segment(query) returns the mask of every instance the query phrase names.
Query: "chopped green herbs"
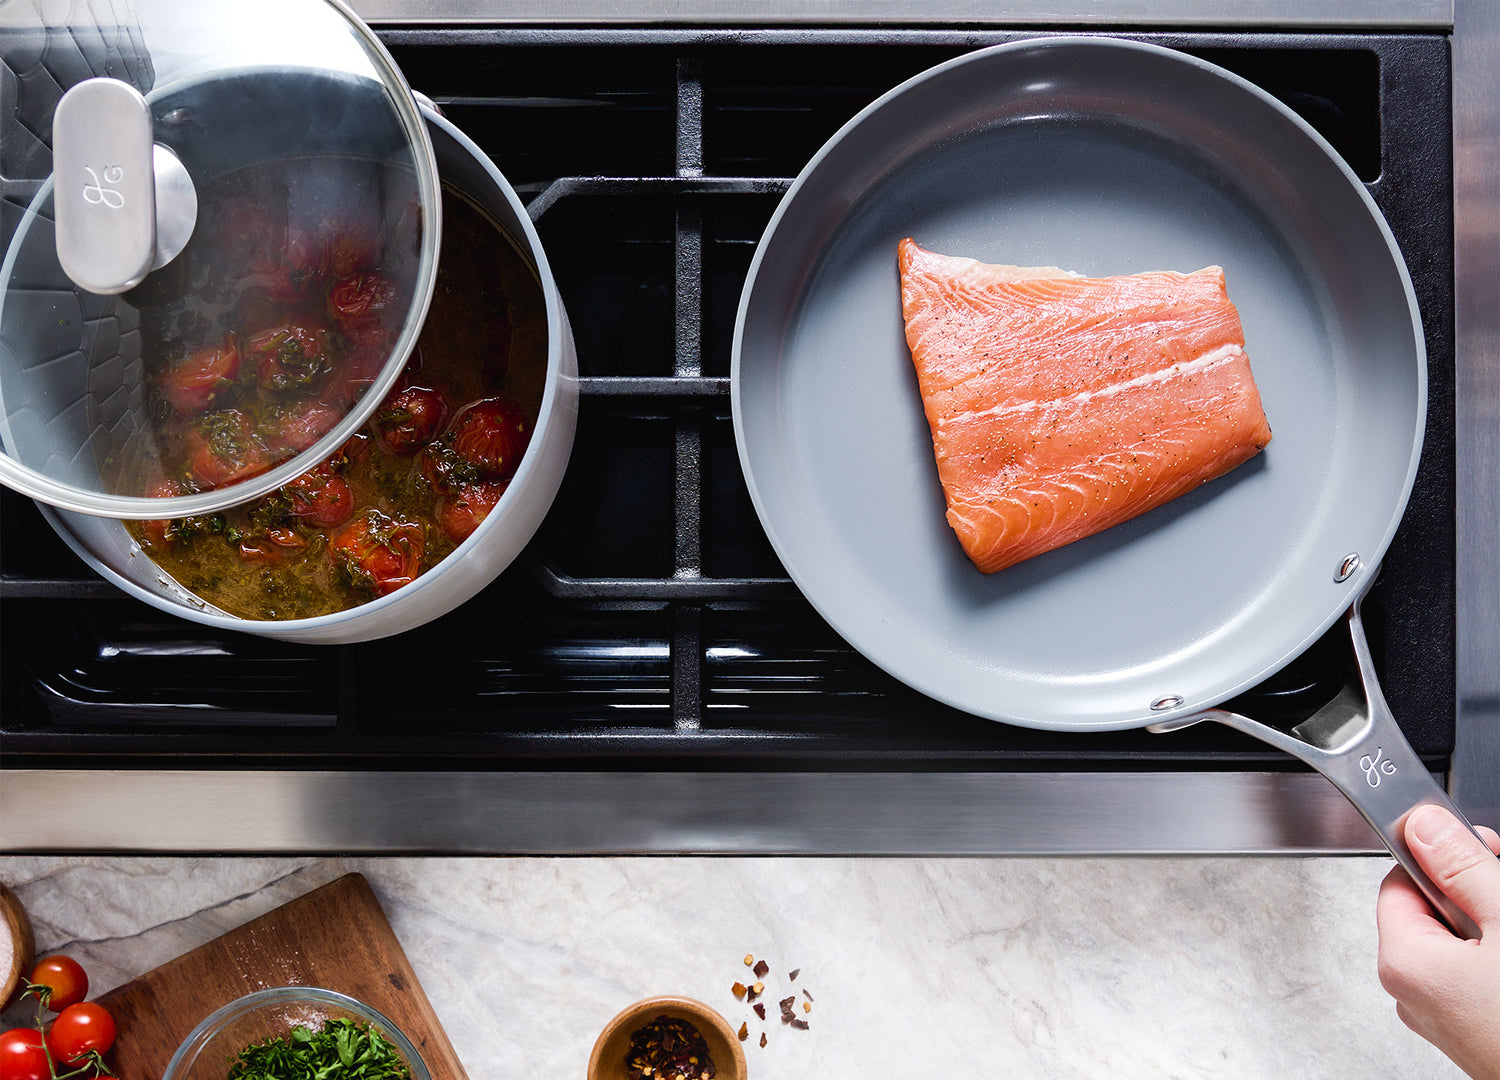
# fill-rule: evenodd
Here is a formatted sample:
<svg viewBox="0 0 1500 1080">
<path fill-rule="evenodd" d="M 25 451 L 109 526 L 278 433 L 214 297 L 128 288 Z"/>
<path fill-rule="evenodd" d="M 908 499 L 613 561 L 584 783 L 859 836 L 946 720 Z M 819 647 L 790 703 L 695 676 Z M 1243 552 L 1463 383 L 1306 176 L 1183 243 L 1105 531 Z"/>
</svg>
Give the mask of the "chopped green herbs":
<svg viewBox="0 0 1500 1080">
<path fill-rule="evenodd" d="M 328 1019 L 321 1030 L 316 1031 L 304 1026 L 295 1027 L 288 1035 L 245 1047 L 229 1067 L 228 1080 L 411 1080 L 411 1071 L 393 1044 L 372 1027 L 349 1019 Z"/>
</svg>

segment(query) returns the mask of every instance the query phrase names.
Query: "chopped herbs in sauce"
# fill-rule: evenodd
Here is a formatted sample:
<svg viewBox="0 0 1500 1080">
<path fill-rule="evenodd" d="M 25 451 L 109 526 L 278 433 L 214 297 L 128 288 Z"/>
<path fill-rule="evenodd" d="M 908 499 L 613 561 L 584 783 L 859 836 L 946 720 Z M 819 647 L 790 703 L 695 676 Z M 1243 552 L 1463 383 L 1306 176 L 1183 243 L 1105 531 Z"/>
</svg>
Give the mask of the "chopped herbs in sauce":
<svg viewBox="0 0 1500 1080">
<path fill-rule="evenodd" d="M 492 218 L 458 191 L 443 187 L 445 230 L 434 298 L 405 371 L 366 426 L 323 462 L 269 495 L 206 517 L 125 522 L 141 549 L 182 587 L 225 613 L 253 620 L 311 619 L 358 606 L 404 586 L 448 557 L 495 510 L 526 450 L 547 387 L 546 301 L 534 269 Z M 144 310 L 142 333 L 160 476 L 151 482 L 152 495 L 180 496 L 246 480 L 313 444 L 334 426 L 380 372 L 406 314 L 390 304 L 408 246 L 392 224 L 369 220 L 358 230 L 309 202 L 308 221 L 289 223 L 250 196 L 282 177 L 270 166 L 256 167 L 206 186 L 203 220 L 220 222 L 189 244 L 182 267 L 204 318 L 184 324 L 175 296 Z M 256 272 L 223 281 L 223 252 L 256 251 Z"/>
</svg>

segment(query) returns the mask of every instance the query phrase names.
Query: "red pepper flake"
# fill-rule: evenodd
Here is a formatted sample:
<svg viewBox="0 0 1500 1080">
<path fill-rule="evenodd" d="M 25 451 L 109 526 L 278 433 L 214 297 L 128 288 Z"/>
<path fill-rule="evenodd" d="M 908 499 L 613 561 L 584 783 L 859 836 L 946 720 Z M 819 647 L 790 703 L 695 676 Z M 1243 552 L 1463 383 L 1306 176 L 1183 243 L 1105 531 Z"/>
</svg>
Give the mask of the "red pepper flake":
<svg viewBox="0 0 1500 1080">
<path fill-rule="evenodd" d="M 766 1047 L 768 1042 L 767 1036 L 765 1032 L 762 1032 L 760 1036 L 759 1045 L 762 1048 Z"/>
<path fill-rule="evenodd" d="M 808 1022 L 794 1016 L 790 1021 L 791 1026 L 800 1030 L 807 1030 L 810 1026 Z"/>
<path fill-rule="evenodd" d="M 742 1023 L 737 1033 L 739 1041 L 745 1041 L 748 1037 L 748 1024 L 743 1022 Z"/>
<path fill-rule="evenodd" d="M 732 992 L 736 998 L 740 998 L 744 997 L 747 991 L 747 987 L 743 984 L 736 981 L 732 986 Z"/>
<path fill-rule="evenodd" d="M 810 1002 L 814 1000 L 811 994 L 804 988 L 801 992 L 808 1000 Z"/>
<path fill-rule="evenodd" d="M 694 1080 L 712 1080 L 716 1071 L 705 1040 L 696 1028 L 686 1020 L 660 1015 L 633 1033 L 625 1056 L 627 1080 L 659 1080 L 663 1077 L 682 1077 Z"/>
<path fill-rule="evenodd" d="M 753 970 L 754 975 L 759 979 L 764 977 L 769 972 L 769 965 L 762 959 L 755 963 Z"/>
<path fill-rule="evenodd" d="M 800 968 L 791 970 L 788 976 L 789 981 L 795 981 L 800 974 Z"/>
<path fill-rule="evenodd" d="M 766 1016 L 765 1006 L 763 1002 L 756 1002 L 753 1007 L 756 1014 L 760 1019 L 764 1020 Z"/>
</svg>

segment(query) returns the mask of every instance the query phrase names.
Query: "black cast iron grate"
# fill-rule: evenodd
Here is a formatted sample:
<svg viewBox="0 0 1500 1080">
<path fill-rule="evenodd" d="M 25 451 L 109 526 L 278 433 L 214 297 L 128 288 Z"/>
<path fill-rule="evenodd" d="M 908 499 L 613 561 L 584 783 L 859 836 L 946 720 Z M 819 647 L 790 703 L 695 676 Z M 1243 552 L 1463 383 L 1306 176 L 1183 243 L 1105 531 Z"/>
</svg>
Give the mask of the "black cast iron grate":
<svg viewBox="0 0 1500 1080">
<path fill-rule="evenodd" d="M 577 335 L 583 394 L 577 447 L 555 508 L 518 564 L 457 612 L 391 640 L 341 647 L 292 646 L 206 630 L 124 597 L 75 558 L 25 499 L 0 493 L 0 728 L 5 766 L 249 766 L 490 768 L 642 766 L 916 768 L 1288 768 L 1286 758 L 1226 729 L 1057 736 L 981 721 L 930 702 L 876 670 L 825 626 L 786 578 L 756 519 L 738 465 L 729 413 L 729 363 L 735 308 L 755 244 L 792 177 L 843 121 L 900 80 L 966 50 L 1020 36 L 1000 31 L 392 29 L 381 32 L 410 81 L 498 161 L 537 223 Z M 1418 751 L 1438 762 L 1453 745 L 1452 242 L 1447 39 L 1433 35 L 1191 35 L 1149 36 L 1226 66 L 1283 98 L 1319 129 L 1369 186 L 1408 257 L 1424 315 L 1432 373 L 1428 444 L 1416 491 L 1366 615 L 1391 702 Z M 1349 658 L 1339 626 L 1299 661 L 1235 704 L 1274 723 L 1296 723 L 1335 693 Z M 2 161 L 6 215 L 16 214 L 30 178 Z M 39 79 L 5 71 L 0 100 L 23 84 L 37 101 Z M 20 168 L 46 168 L 45 154 L 30 153 Z"/>
</svg>

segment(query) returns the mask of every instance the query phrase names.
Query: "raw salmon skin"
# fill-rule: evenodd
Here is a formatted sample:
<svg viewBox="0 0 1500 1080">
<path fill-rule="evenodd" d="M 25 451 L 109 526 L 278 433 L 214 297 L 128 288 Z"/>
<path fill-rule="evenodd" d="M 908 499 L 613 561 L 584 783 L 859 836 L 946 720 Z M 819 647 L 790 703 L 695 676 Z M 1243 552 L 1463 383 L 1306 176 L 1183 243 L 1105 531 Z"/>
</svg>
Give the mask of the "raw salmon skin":
<svg viewBox="0 0 1500 1080">
<path fill-rule="evenodd" d="M 898 246 L 903 318 L 947 506 L 947 519 L 977 569 L 992 573 L 1136 517 L 1230 471 L 1263 450 L 1272 437 L 1247 356 L 1241 322 L 1218 265 L 1187 274 L 1165 271 L 1090 279 L 1053 267 L 1002 266 L 930 252 L 907 237 Z"/>
</svg>

